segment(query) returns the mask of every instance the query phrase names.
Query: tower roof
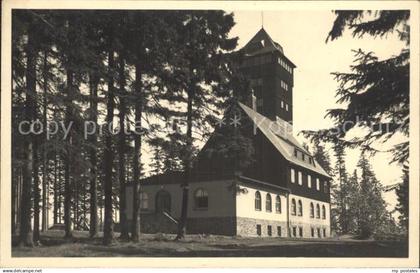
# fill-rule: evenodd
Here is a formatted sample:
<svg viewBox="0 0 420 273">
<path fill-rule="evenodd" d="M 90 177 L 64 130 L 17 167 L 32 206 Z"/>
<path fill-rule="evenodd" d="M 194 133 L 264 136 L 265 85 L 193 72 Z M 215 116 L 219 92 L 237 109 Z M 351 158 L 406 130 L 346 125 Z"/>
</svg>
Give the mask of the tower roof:
<svg viewBox="0 0 420 273">
<path fill-rule="evenodd" d="M 242 51 L 248 56 L 260 55 L 261 54 L 273 52 L 279 52 L 293 67 L 297 67 L 284 55 L 283 48 L 280 44 L 274 41 L 266 31 L 264 28 L 261 28 L 253 37 L 240 51 Z"/>
<path fill-rule="evenodd" d="M 255 54 L 263 53 L 262 50 L 265 52 L 274 51 L 279 51 L 283 54 L 283 49 L 278 43 L 274 42 L 267 32 L 266 32 L 264 28 L 261 28 L 254 36 L 242 49 L 243 50 L 247 53 L 254 55 Z"/>
</svg>

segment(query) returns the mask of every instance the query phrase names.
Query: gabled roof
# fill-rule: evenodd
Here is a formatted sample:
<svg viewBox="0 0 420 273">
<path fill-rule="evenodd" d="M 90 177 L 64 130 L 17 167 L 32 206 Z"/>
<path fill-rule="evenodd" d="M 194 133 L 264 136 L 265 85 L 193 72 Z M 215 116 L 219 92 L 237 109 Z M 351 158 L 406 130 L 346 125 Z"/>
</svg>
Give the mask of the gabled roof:
<svg viewBox="0 0 420 273">
<path fill-rule="evenodd" d="M 293 135 L 291 131 L 286 127 L 290 126 L 286 121 L 279 119 L 277 121 L 273 121 L 241 103 L 239 105 L 251 120 L 254 124 L 283 156 L 285 159 L 294 164 L 300 166 L 318 173 L 326 177 L 330 177 L 322 167 L 314 160 L 314 164 L 310 164 L 309 162 L 303 161 L 295 157 L 294 154 L 295 149 L 298 148 L 299 150 L 306 151 L 300 144 Z"/>
</svg>

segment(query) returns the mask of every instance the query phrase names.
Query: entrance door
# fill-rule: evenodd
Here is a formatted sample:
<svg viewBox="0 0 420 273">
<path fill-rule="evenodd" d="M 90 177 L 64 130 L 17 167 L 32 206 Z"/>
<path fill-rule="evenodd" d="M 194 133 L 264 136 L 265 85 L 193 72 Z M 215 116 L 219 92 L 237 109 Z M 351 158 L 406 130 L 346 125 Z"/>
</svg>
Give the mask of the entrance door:
<svg viewBox="0 0 420 273">
<path fill-rule="evenodd" d="M 169 192 L 168 192 L 164 190 L 160 190 L 156 195 L 156 212 L 170 212 L 171 210 L 171 196 L 170 196 Z"/>
</svg>

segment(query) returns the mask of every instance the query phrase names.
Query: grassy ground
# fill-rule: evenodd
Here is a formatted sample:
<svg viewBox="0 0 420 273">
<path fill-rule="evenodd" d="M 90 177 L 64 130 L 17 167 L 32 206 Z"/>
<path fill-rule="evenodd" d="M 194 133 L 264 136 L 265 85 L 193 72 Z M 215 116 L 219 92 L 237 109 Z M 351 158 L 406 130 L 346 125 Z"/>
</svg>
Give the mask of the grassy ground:
<svg viewBox="0 0 420 273">
<path fill-rule="evenodd" d="M 117 240 L 110 246 L 102 246 L 101 238 L 89 239 L 87 232 L 74 232 L 74 238 L 67 241 L 63 239 L 64 231 L 49 231 L 42 234 L 41 246 L 33 248 L 12 246 L 12 257 L 89 257 L 122 256 L 197 257 L 233 257 L 237 256 L 262 257 L 408 257 L 408 247 L 406 242 L 391 241 L 355 240 L 348 238 L 339 238 L 318 240 L 314 239 L 255 238 L 246 238 L 236 237 L 188 235 L 183 241 L 173 242 L 174 235 L 142 235 L 140 243 L 124 242 Z"/>
</svg>

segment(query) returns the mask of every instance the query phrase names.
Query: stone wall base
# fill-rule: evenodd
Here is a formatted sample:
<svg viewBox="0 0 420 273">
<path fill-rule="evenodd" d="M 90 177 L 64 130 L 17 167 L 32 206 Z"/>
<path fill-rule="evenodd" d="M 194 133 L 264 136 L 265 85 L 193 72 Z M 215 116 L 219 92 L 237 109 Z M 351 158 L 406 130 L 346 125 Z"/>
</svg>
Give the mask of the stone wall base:
<svg viewBox="0 0 420 273">
<path fill-rule="evenodd" d="M 330 232 L 330 228 L 328 225 L 324 225 L 316 223 L 307 223 L 295 222 L 291 222 L 289 226 L 290 226 L 290 237 L 303 238 L 324 238 L 329 237 L 331 236 Z"/>
<path fill-rule="evenodd" d="M 240 217 L 202 217 L 198 218 L 189 218 L 187 221 L 187 234 L 207 234 L 233 236 L 237 235 L 247 237 L 288 237 L 287 226 L 287 222 Z M 159 233 L 176 234 L 178 229 L 178 225 L 162 214 L 147 213 L 142 213 L 140 222 L 141 232 L 150 234 Z M 296 222 L 291 222 L 289 226 L 290 237 L 303 238 L 323 238 L 331 236 L 330 226 L 317 224 Z M 131 220 L 128 225 L 131 227 Z M 271 226 L 271 236 L 269 231 Z"/>
<path fill-rule="evenodd" d="M 259 236 L 264 237 L 287 237 L 287 223 L 284 221 L 276 221 L 259 219 L 239 217 L 237 219 L 237 235 L 248 237 L 255 237 Z M 271 226 L 271 236 L 269 230 Z"/>
</svg>

